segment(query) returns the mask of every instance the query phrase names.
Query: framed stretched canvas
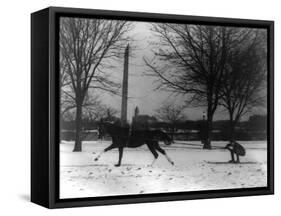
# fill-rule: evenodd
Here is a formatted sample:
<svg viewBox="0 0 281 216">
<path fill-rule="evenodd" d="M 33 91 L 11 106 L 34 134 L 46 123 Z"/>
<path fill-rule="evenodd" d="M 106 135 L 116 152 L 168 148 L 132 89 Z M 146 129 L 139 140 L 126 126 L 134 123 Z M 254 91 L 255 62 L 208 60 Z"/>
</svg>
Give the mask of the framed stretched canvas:
<svg viewBox="0 0 281 216">
<path fill-rule="evenodd" d="M 31 201 L 50 208 L 194 199 L 273 194 L 274 165 L 273 138 L 273 37 L 274 21 L 234 19 L 111 11 L 51 7 L 31 14 L 31 21 L 31 88 L 32 103 L 31 108 L 32 123 L 31 158 Z"/>
</svg>

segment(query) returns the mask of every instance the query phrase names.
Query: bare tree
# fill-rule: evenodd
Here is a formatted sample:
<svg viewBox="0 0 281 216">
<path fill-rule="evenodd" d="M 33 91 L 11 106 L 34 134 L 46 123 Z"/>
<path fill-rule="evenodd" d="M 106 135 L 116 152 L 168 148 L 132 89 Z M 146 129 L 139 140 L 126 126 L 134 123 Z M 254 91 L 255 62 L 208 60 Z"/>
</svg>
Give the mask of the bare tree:
<svg viewBox="0 0 281 216">
<path fill-rule="evenodd" d="M 83 115 L 90 117 L 88 118 L 94 121 L 98 121 L 101 119 L 106 119 L 110 120 L 114 118 L 116 118 L 116 116 L 118 112 L 116 109 L 107 105 L 101 104 L 103 103 L 100 103 L 95 106 L 90 106 L 85 108 L 85 114 Z"/>
<path fill-rule="evenodd" d="M 146 58 L 143 59 L 150 70 L 150 75 L 157 77 L 157 89 L 168 91 L 178 94 L 185 94 L 189 99 L 185 102 L 207 107 L 207 136 L 203 148 L 211 149 L 211 137 L 213 117 L 219 103 L 221 87 L 229 52 L 233 46 L 242 40 L 241 35 L 237 33 L 238 31 L 233 28 L 222 27 L 218 26 L 187 25 L 179 24 L 153 24 L 152 31 L 159 37 L 159 42 L 154 43 L 155 48 L 153 51 L 155 57 L 150 61 Z"/>
<path fill-rule="evenodd" d="M 222 96 L 221 105 L 225 107 L 229 114 L 229 121 L 230 123 L 229 128 L 230 140 L 235 139 L 235 127 L 243 115 L 251 111 L 253 107 L 263 106 L 265 103 L 265 97 L 266 93 L 265 90 L 267 65 L 266 64 L 266 38 L 264 30 L 251 30 L 251 33 L 247 40 L 246 40 L 234 49 L 232 51 L 229 57 L 227 70 L 223 80 Z"/>
<path fill-rule="evenodd" d="M 186 119 L 186 117 L 183 112 L 183 106 L 179 106 L 174 104 L 175 103 L 165 103 L 167 104 L 163 104 L 160 108 L 156 110 L 155 115 L 157 118 L 165 122 L 168 122 L 170 125 L 171 134 L 171 138 L 174 139 L 174 135 L 176 128 L 177 123 Z"/>
<path fill-rule="evenodd" d="M 126 35 L 130 28 L 129 23 L 125 21 L 117 21 L 97 19 L 67 18 L 61 18 L 60 23 L 60 54 L 62 63 L 64 66 L 60 73 L 66 73 L 69 80 L 69 84 L 61 88 L 62 97 L 69 103 L 69 107 L 75 107 L 76 113 L 75 117 L 76 125 L 76 131 L 74 151 L 82 151 L 81 139 L 82 109 L 85 104 L 87 94 L 89 89 L 107 91 L 111 93 L 117 93 L 118 89 L 120 85 L 112 80 L 105 69 L 111 67 L 112 63 L 108 60 L 116 59 L 124 54 L 119 51 L 123 50 L 127 43 L 128 39 Z"/>
<path fill-rule="evenodd" d="M 62 120 L 64 116 L 69 110 L 75 108 L 74 100 L 72 99 L 72 95 L 69 96 L 67 91 L 63 90 L 67 86 L 69 86 L 71 82 L 68 74 L 66 61 L 65 60 L 61 54 L 60 52 L 60 61 L 59 59 L 60 67 L 60 86 L 61 90 L 60 105 L 60 116 Z"/>
</svg>

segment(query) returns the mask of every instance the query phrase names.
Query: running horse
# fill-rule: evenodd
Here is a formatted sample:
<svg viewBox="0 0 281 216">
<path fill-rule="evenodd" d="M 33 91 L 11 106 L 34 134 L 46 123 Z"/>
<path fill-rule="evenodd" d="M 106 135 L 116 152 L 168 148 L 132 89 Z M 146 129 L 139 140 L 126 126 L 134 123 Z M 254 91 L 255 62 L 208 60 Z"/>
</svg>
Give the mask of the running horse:
<svg viewBox="0 0 281 216">
<path fill-rule="evenodd" d="M 113 149 L 118 148 L 119 152 L 119 158 L 118 163 L 114 165 L 120 167 L 123 155 L 123 150 L 125 147 L 130 148 L 136 148 L 146 144 L 148 148 L 153 155 L 154 159 L 151 165 L 153 165 L 158 157 L 158 152 L 164 155 L 169 162 L 174 166 L 174 163 L 169 157 L 165 151 L 159 145 L 159 141 L 163 141 L 167 145 L 171 145 L 172 140 L 167 134 L 160 130 L 134 130 L 130 133 L 129 127 L 122 127 L 109 122 L 101 122 L 99 126 L 100 133 L 104 133 L 100 136 L 101 138 L 105 132 L 110 135 L 112 139 L 112 144 L 103 150 L 95 159 L 97 162 L 101 155 L 106 152 Z"/>
</svg>

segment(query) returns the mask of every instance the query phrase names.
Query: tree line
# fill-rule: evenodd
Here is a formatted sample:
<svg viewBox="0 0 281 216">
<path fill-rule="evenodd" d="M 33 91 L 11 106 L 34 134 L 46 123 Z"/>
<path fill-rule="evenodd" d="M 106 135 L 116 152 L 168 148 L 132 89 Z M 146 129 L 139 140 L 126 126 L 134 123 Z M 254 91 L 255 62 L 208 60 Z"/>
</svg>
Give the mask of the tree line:
<svg viewBox="0 0 281 216">
<path fill-rule="evenodd" d="M 145 130 L 151 130 L 160 129 L 166 132 L 175 140 L 202 140 L 202 126 L 206 122 L 203 120 L 184 120 L 182 119 L 175 122 L 162 121 L 153 116 L 144 115 L 140 115 L 136 121 L 131 124 L 134 129 Z M 235 135 L 237 140 L 266 140 L 267 134 L 267 116 L 263 115 L 251 115 L 248 120 L 240 121 L 237 125 L 235 131 Z M 229 127 L 229 120 L 217 120 L 213 122 L 212 140 L 229 140 L 231 136 L 231 130 Z M 92 139 L 96 139 L 98 135 L 99 126 L 100 120 L 95 120 L 87 118 L 82 119 L 82 133 L 87 135 L 91 135 Z M 75 128 L 75 120 L 64 120 L 61 128 L 62 130 L 62 134 L 65 140 L 74 140 Z M 111 116 L 110 119 L 115 120 L 119 118 L 116 116 Z M 106 121 L 107 117 L 104 118 Z"/>
</svg>

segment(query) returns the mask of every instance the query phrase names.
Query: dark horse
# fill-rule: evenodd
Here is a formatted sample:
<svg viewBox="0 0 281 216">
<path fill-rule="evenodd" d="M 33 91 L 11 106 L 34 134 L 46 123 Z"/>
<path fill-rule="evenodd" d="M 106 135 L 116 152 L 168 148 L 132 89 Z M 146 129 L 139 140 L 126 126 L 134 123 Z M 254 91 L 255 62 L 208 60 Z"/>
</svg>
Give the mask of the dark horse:
<svg viewBox="0 0 281 216">
<path fill-rule="evenodd" d="M 112 144 L 103 150 L 95 159 L 96 162 L 100 158 L 101 154 L 106 152 L 115 148 L 119 148 L 119 158 L 118 163 L 114 166 L 120 166 L 121 164 L 123 153 L 123 149 L 126 147 L 130 148 L 134 148 L 139 147 L 146 144 L 151 152 L 155 158 L 152 165 L 158 157 L 157 151 L 163 154 L 170 163 L 174 166 L 174 162 L 170 159 L 166 153 L 159 145 L 158 141 L 163 141 L 166 145 L 170 145 L 172 142 L 171 138 L 167 134 L 160 130 L 135 130 L 130 133 L 129 127 L 122 127 L 108 122 L 104 122 L 100 124 L 100 133 L 107 133 L 111 136 L 112 140 Z"/>
</svg>

